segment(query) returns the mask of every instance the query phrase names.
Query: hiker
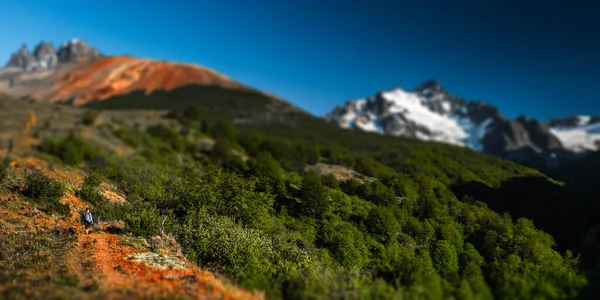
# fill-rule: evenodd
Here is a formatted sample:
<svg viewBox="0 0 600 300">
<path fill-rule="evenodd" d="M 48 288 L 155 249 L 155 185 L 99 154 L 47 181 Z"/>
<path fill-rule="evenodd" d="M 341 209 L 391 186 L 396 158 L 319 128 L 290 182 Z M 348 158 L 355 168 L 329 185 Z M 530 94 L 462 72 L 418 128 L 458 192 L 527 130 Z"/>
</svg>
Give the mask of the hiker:
<svg viewBox="0 0 600 300">
<path fill-rule="evenodd" d="M 86 208 L 85 212 L 83 215 L 83 220 L 86 234 L 89 234 L 89 229 L 93 222 L 93 218 L 89 208 L 90 207 Z"/>
</svg>

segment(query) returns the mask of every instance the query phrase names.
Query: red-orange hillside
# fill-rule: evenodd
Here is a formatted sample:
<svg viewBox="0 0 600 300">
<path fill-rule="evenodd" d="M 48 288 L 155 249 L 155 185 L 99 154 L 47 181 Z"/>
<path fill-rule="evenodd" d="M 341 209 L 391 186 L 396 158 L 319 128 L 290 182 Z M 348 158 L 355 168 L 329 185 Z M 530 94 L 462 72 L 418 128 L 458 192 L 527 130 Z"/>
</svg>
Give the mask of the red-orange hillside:
<svg viewBox="0 0 600 300">
<path fill-rule="evenodd" d="M 193 84 L 202 85 L 217 85 L 228 88 L 245 88 L 245 87 L 223 75 L 209 69 L 195 65 L 134 58 L 126 56 L 115 56 L 60 69 L 51 77 L 55 78 L 36 88 L 30 96 L 35 99 L 46 102 L 55 102 L 73 99 L 73 105 L 80 106 L 94 100 L 102 100 L 113 96 L 126 94 L 139 90 L 149 93 L 156 90 L 170 90 L 180 87 Z"/>
</svg>

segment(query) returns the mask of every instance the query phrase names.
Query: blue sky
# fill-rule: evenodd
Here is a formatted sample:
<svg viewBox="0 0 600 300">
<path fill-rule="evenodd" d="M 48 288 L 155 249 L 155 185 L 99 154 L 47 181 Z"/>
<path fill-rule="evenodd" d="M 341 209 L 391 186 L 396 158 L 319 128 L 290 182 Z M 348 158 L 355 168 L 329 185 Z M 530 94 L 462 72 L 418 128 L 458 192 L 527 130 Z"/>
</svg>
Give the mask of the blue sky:
<svg viewBox="0 0 600 300">
<path fill-rule="evenodd" d="M 31 47 L 42 39 L 57 44 L 74 37 L 83 39 L 107 54 L 128 54 L 134 56 L 201 64 L 255 87 L 280 96 L 317 115 L 322 115 L 349 99 L 367 96 L 381 90 L 399 86 L 409 89 L 428 79 L 436 79 L 450 92 L 472 100 L 481 100 L 497 105 L 509 118 L 522 114 L 543 119 L 578 114 L 600 114 L 600 98 L 597 92 L 600 80 L 600 20 L 597 16 L 600 8 L 594 1 L 483 1 L 467 0 L 445 1 L 327 1 L 191 1 L 115 0 L 93 1 L 4 0 L 0 10 L 0 59 L 6 59 L 24 42 Z"/>
</svg>

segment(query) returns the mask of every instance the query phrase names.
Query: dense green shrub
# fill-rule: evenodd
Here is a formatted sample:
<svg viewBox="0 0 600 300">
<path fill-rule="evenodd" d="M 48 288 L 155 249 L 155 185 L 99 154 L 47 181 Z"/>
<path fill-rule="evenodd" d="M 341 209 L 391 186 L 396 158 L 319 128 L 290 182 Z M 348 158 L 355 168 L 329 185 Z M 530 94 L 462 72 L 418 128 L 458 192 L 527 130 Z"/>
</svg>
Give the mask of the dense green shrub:
<svg viewBox="0 0 600 300">
<path fill-rule="evenodd" d="M 322 221 L 321 230 L 319 236 L 319 243 L 322 243 L 330 252 L 333 257 L 343 266 L 347 268 L 352 268 L 354 267 L 361 268 L 369 262 L 369 252 L 362 233 L 350 223 L 334 218 Z"/>
<path fill-rule="evenodd" d="M 260 148 L 263 141 L 263 135 L 258 132 L 254 131 L 249 133 L 238 136 L 238 140 L 240 144 L 250 155 L 255 156 L 260 152 Z"/>
<path fill-rule="evenodd" d="M 95 110 L 86 110 L 83 115 L 82 122 L 85 126 L 86 125 L 90 126 L 94 124 L 99 114 L 99 111 Z"/>
<path fill-rule="evenodd" d="M 149 144 L 146 133 L 136 129 L 123 126 L 112 129 L 113 134 L 126 144 L 134 148 L 138 148 L 143 144 Z"/>
<path fill-rule="evenodd" d="M 48 137 L 43 139 L 40 146 L 41 151 L 55 156 L 61 159 L 65 163 L 72 165 L 78 165 L 87 160 L 93 160 L 99 156 L 99 152 L 96 147 L 85 142 L 79 135 L 74 134 L 70 134 L 64 137 L 59 136 L 57 137 Z"/>
<path fill-rule="evenodd" d="M 364 223 L 366 226 L 368 231 L 377 241 L 381 243 L 386 244 L 394 240 L 399 231 L 400 231 L 400 227 L 396 219 L 390 210 L 383 207 L 377 207 L 372 209 Z"/>
<path fill-rule="evenodd" d="M 211 132 L 210 130 L 211 135 L 217 139 L 222 140 L 236 141 L 237 132 L 236 128 L 229 122 L 228 122 L 224 120 L 218 120 L 218 121 L 214 123 L 211 127 Z"/>
<path fill-rule="evenodd" d="M 156 124 L 158 125 L 151 126 L 146 129 L 147 133 L 153 137 L 157 138 L 167 145 L 172 149 L 176 151 L 182 151 L 184 147 L 184 141 L 180 134 L 166 126 L 162 124 Z"/>
<path fill-rule="evenodd" d="M 326 192 L 325 186 L 321 183 L 320 176 L 312 172 L 306 172 L 302 178 L 302 184 L 296 196 L 301 201 L 296 211 L 301 215 L 316 219 L 320 219 L 323 214 L 330 208 L 330 204 Z"/>
<path fill-rule="evenodd" d="M 200 109 L 197 104 L 193 104 L 185 109 L 184 111 L 183 109 L 182 116 L 183 118 L 188 120 L 197 121 L 200 119 L 200 115 L 201 115 Z"/>
<path fill-rule="evenodd" d="M 311 260 L 310 256 L 296 247 L 289 248 L 276 242 L 255 230 L 243 228 L 225 217 L 217 217 L 203 213 L 194 213 L 185 218 L 181 226 L 176 229 L 176 236 L 185 248 L 190 259 L 208 267 L 216 268 L 233 278 L 239 279 L 242 284 L 251 288 L 264 288 L 277 289 L 275 278 L 292 276 L 310 266 Z"/>
<path fill-rule="evenodd" d="M 163 220 L 165 220 L 166 225 L 166 231 L 170 230 L 172 216 L 170 220 L 168 214 L 163 214 L 153 206 L 148 203 L 135 203 L 127 212 L 124 218 L 126 230 L 137 236 L 151 237 L 159 234 Z"/>
<path fill-rule="evenodd" d="M 277 160 L 275 160 L 269 152 L 260 152 L 255 159 L 251 162 L 250 166 L 253 173 L 258 176 L 264 176 L 270 178 L 279 179 L 284 175 L 284 171 Z"/>
<path fill-rule="evenodd" d="M 331 174 L 325 174 L 321 176 L 321 180 L 324 185 L 330 188 L 339 190 L 340 188 L 339 182 L 335 175 Z"/>
<path fill-rule="evenodd" d="M 49 213 L 57 213 L 66 216 L 70 215 L 70 209 L 68 205 L 60 203 L 60 201 L 66 192 L 65 186 L 59 181 L 49 177 L 38 171 L 26 173 L 24 187 L 22 191 L 23 196 L 27 197 L 32 201 L 42 206 L 41 209 Z"/>
<path fill-rule="evenodd" d="M 7 176 L 10 160 L 8 156 L 5 156 L 0 162 L 0 183 L 2 183 L 5 179 Z"/>
</svg>

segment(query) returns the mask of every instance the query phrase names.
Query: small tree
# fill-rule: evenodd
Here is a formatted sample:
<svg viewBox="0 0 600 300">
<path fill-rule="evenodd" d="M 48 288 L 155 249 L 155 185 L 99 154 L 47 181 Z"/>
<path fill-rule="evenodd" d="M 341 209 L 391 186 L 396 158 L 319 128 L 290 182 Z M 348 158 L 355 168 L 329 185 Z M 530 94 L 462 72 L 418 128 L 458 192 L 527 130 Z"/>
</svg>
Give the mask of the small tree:
<svg viewBox="0 0 600 300">
<path fill-rule="evenodd" d="M 236 139 L 237 132 L 235 128 L 231 123 L 224 120 L 218 120 L 214 125 L 211 130 L 211 132 L 212 136 L 218 139 L 227 139 L 231 141 L 235 141 Z"/>
<path fill-rule="evenodd" d="M 198 121 L 200 118 L 200 110 L 197 104 L 192 104 L 192 105 L 186 108 L 182 113 L 183 118 L 193 121 Z"/>
<path fill-rule="evenodd" d="M 95 110 L 86 110 L 83 115 L 83 119 L 82 120 L 83 124 L 89 126 L 94 125 L 95 122 L 99 114 L 99 111 Z"/>
<path fill-rule="evenodd" d="M 387 209 L 383 207 L 375 207 L 369 214 L 369 215 L 365 221 L 365 225 L 366 225 L 369 232 L 375 239 L 381 243 L 385 244 L 391 241 L 396 235 L 399 230 L 399 225 L 397 221 L 391 212 Z"/>
<path fill-rule="evenodd" d="M 320 219 L 323 214 L 329 209 L 329 204 L 325 188 L 321 183 L 320 176 L 313 172 L 303 174 L 302 185 L 298 193 L 298 196 L 301 200 L 300 214 L 316 219 Z"/>
</svg>

